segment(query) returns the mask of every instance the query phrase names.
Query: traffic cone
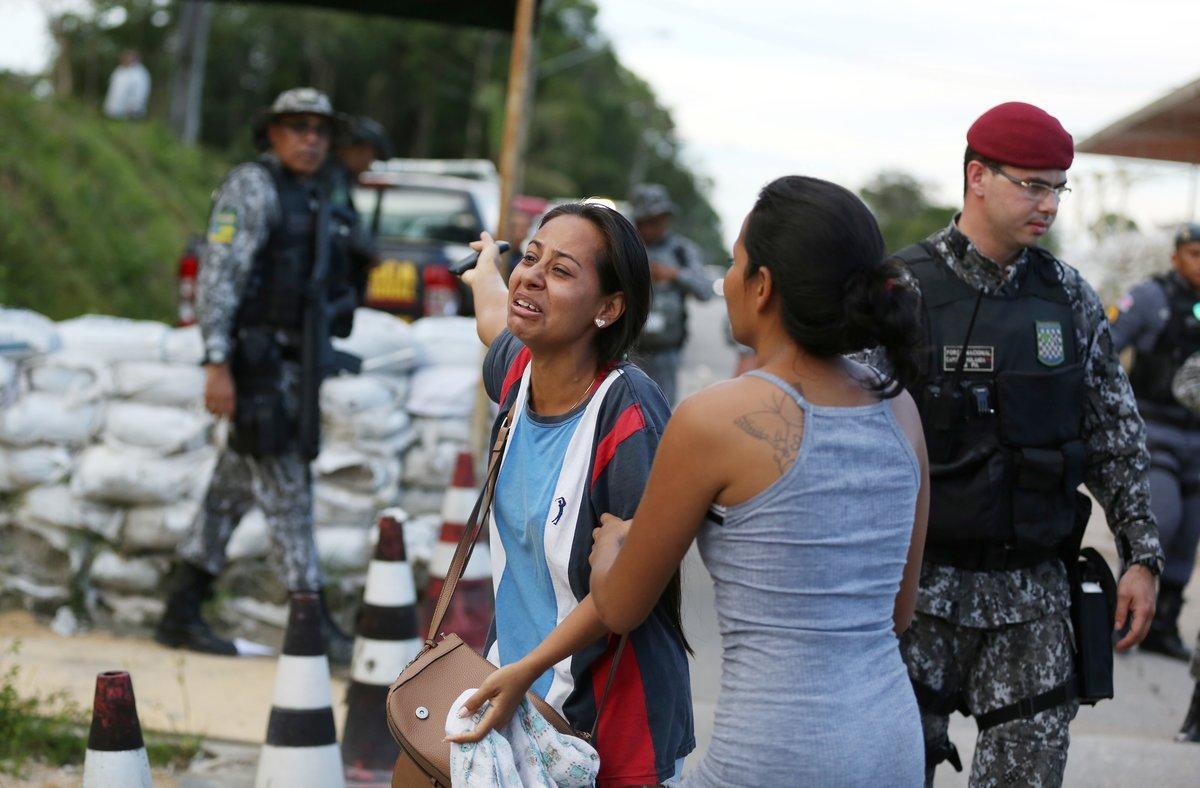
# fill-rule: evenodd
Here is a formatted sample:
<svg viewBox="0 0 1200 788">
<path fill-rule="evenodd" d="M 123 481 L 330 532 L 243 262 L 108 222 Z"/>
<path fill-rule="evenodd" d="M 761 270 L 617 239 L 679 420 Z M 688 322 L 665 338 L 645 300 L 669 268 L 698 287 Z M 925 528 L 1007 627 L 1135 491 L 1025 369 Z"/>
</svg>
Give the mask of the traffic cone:
<svg viewBox="0 0 1200 788">
<path fill-rule="evenodd" d="M 86 788 L 148 788 L 152 785 L 149 763 L 138 718 L 130 674 L 125 671 L 107 671 L 97 675 L 92 720 L 87 744 L 82 785 Z"/>
<path fill-rule="evenodd" d="M 441 625 L 441 632 L 456 634 L 476 651 L 482 653 L 493 615 L 492 571 L 486 523 Z M 456 548 L 465 530 L 478 494 L 475 482 L 472 456 L 465 451 L 458 454 L 451 486 L 447 489 L 442 511 L 443 523 L 432 557 L 422 621 L 422 630 L 426 631 Z"/>
<path fill-rule="evenodd" d="M 335 729 L 329 667 L 320 625 L 321 618 L 319 596 L 314 592 L 296 592 L 291 595 L 288 624 L 282 652 L 278 660 L 273 700 L 265 742 L 260 755 L 255 784 L 256 788 L 339 788 L 345 784 Z"/>
<path fill-rule="evenodd" d="M 359 614 L 350 681 L 346 694 L 347 714 L 342 744 L 342 756 L 347 781 L 352 784 L 388 785 L 399 748 L 386 723 L 386 700 L 389 686 L 421 649 L 423 641 L 419 635 L 413 574 L 406 558 L 403 529 L 407 516 L 403 510 L 395 508 L 380 513 L 379 539 L 368 571 L 363 603 Z"/>
</svg>

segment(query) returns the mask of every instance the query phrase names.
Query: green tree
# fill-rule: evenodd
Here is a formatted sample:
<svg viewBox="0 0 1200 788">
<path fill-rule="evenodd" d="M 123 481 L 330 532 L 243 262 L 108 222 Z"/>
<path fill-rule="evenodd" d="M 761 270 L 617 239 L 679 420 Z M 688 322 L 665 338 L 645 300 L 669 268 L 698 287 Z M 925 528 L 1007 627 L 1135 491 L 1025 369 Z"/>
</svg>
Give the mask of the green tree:
<svg viewBox="0 0 1200 788">
<path fill-rule="evenodd" d="M 928 193 L 928 188 L 909 173 L 891 170 L 886 170 L 879 173 L 859 190 L 859 194 L 875 214 L 888 251 L 895 251 L 919 241 L 947 224 L 957 209 L 934 204 Z"/>
</svg>

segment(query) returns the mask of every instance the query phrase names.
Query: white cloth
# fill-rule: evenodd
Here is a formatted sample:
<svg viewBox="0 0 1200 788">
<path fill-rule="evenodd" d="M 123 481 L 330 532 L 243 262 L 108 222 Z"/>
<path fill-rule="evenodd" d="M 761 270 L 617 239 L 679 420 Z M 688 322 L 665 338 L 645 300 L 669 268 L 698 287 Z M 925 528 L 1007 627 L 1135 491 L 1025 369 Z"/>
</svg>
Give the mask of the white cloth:
<svg viewBox="0 0 1200 788">
<path fill-rule="evenodd" d="M 103 109 L 107 116 L 120 119 L 144 117 L 145 113 L 152 80 L 148 71 L 139 61 L 128 65 L 118 66 L 112 73 Z"/>
<path fill-rule="evenodd" d="M 558 732 L 526 699 L 521 703 L 509 724 L 489 732 L 483 740 L 475 744 L 451 744 L 451 785 L 477 788 L 586 788 L 595 785 L 600 763 L 597 752 L 582 739 Z M 472 716 L 464 718 L 458 716 L 461 706 L 477 689 L 468 689 L 461 694 L 451 706 L 445 725 L 447 736 L 472 731 L 489 707 L 486 703 Z"/>
</svg>

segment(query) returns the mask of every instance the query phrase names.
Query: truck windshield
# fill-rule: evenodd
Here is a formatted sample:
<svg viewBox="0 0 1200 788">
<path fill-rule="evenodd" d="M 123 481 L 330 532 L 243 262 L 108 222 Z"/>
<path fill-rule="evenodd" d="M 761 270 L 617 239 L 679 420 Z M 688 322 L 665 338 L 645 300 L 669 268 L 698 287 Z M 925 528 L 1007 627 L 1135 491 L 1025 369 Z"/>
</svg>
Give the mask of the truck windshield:
<svg viewBox="0 0 1200 788">
<path fill-rule="evenodd" d="M 457 243 L 467 243 L 478 239 L 481 227 L 468 194 L 456 191 L 402 187 L 383 189 L 359 188 L 355 190 L 354 200 L 363 217 L 364 223 L 372 221 L 377 199 L 381 199 L 378 231 L 378 237 L 409 240 L 428 240 Z"/>
</svg>

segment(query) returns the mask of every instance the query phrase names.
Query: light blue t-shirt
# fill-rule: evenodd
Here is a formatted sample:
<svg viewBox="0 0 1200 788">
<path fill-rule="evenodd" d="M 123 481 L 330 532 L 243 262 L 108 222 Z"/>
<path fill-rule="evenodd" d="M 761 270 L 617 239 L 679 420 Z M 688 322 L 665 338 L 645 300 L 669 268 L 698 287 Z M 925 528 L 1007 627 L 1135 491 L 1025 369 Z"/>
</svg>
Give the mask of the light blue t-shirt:
<svg viewBox="0 0 1200 788">
<path fill-rule="evenodd" d="M 496 627 L 501 664 L 509 664 L 521 659 L 536 647 L 557 625 L 557 603 L 544 548 L 545 524 L 566 452 L 585 409 L 582 405 L 572 412 L 554 417 L 541 417 L 522 410 L 520 429 L 513 430 L 506 457 L 498 478 L 494 507 L 497 527 L 507 558 L 497 593 L 496 608 Z M 532 690 L 544 698 L 550 687 L 554 672 L 548 669 L 533 685 Z M 551 519 L 550 524 L 574 529 L 575 523 L 558 523 Z M 559 516 L 567 504 L 564 499 L 559 507 Z"/>
</svg>

